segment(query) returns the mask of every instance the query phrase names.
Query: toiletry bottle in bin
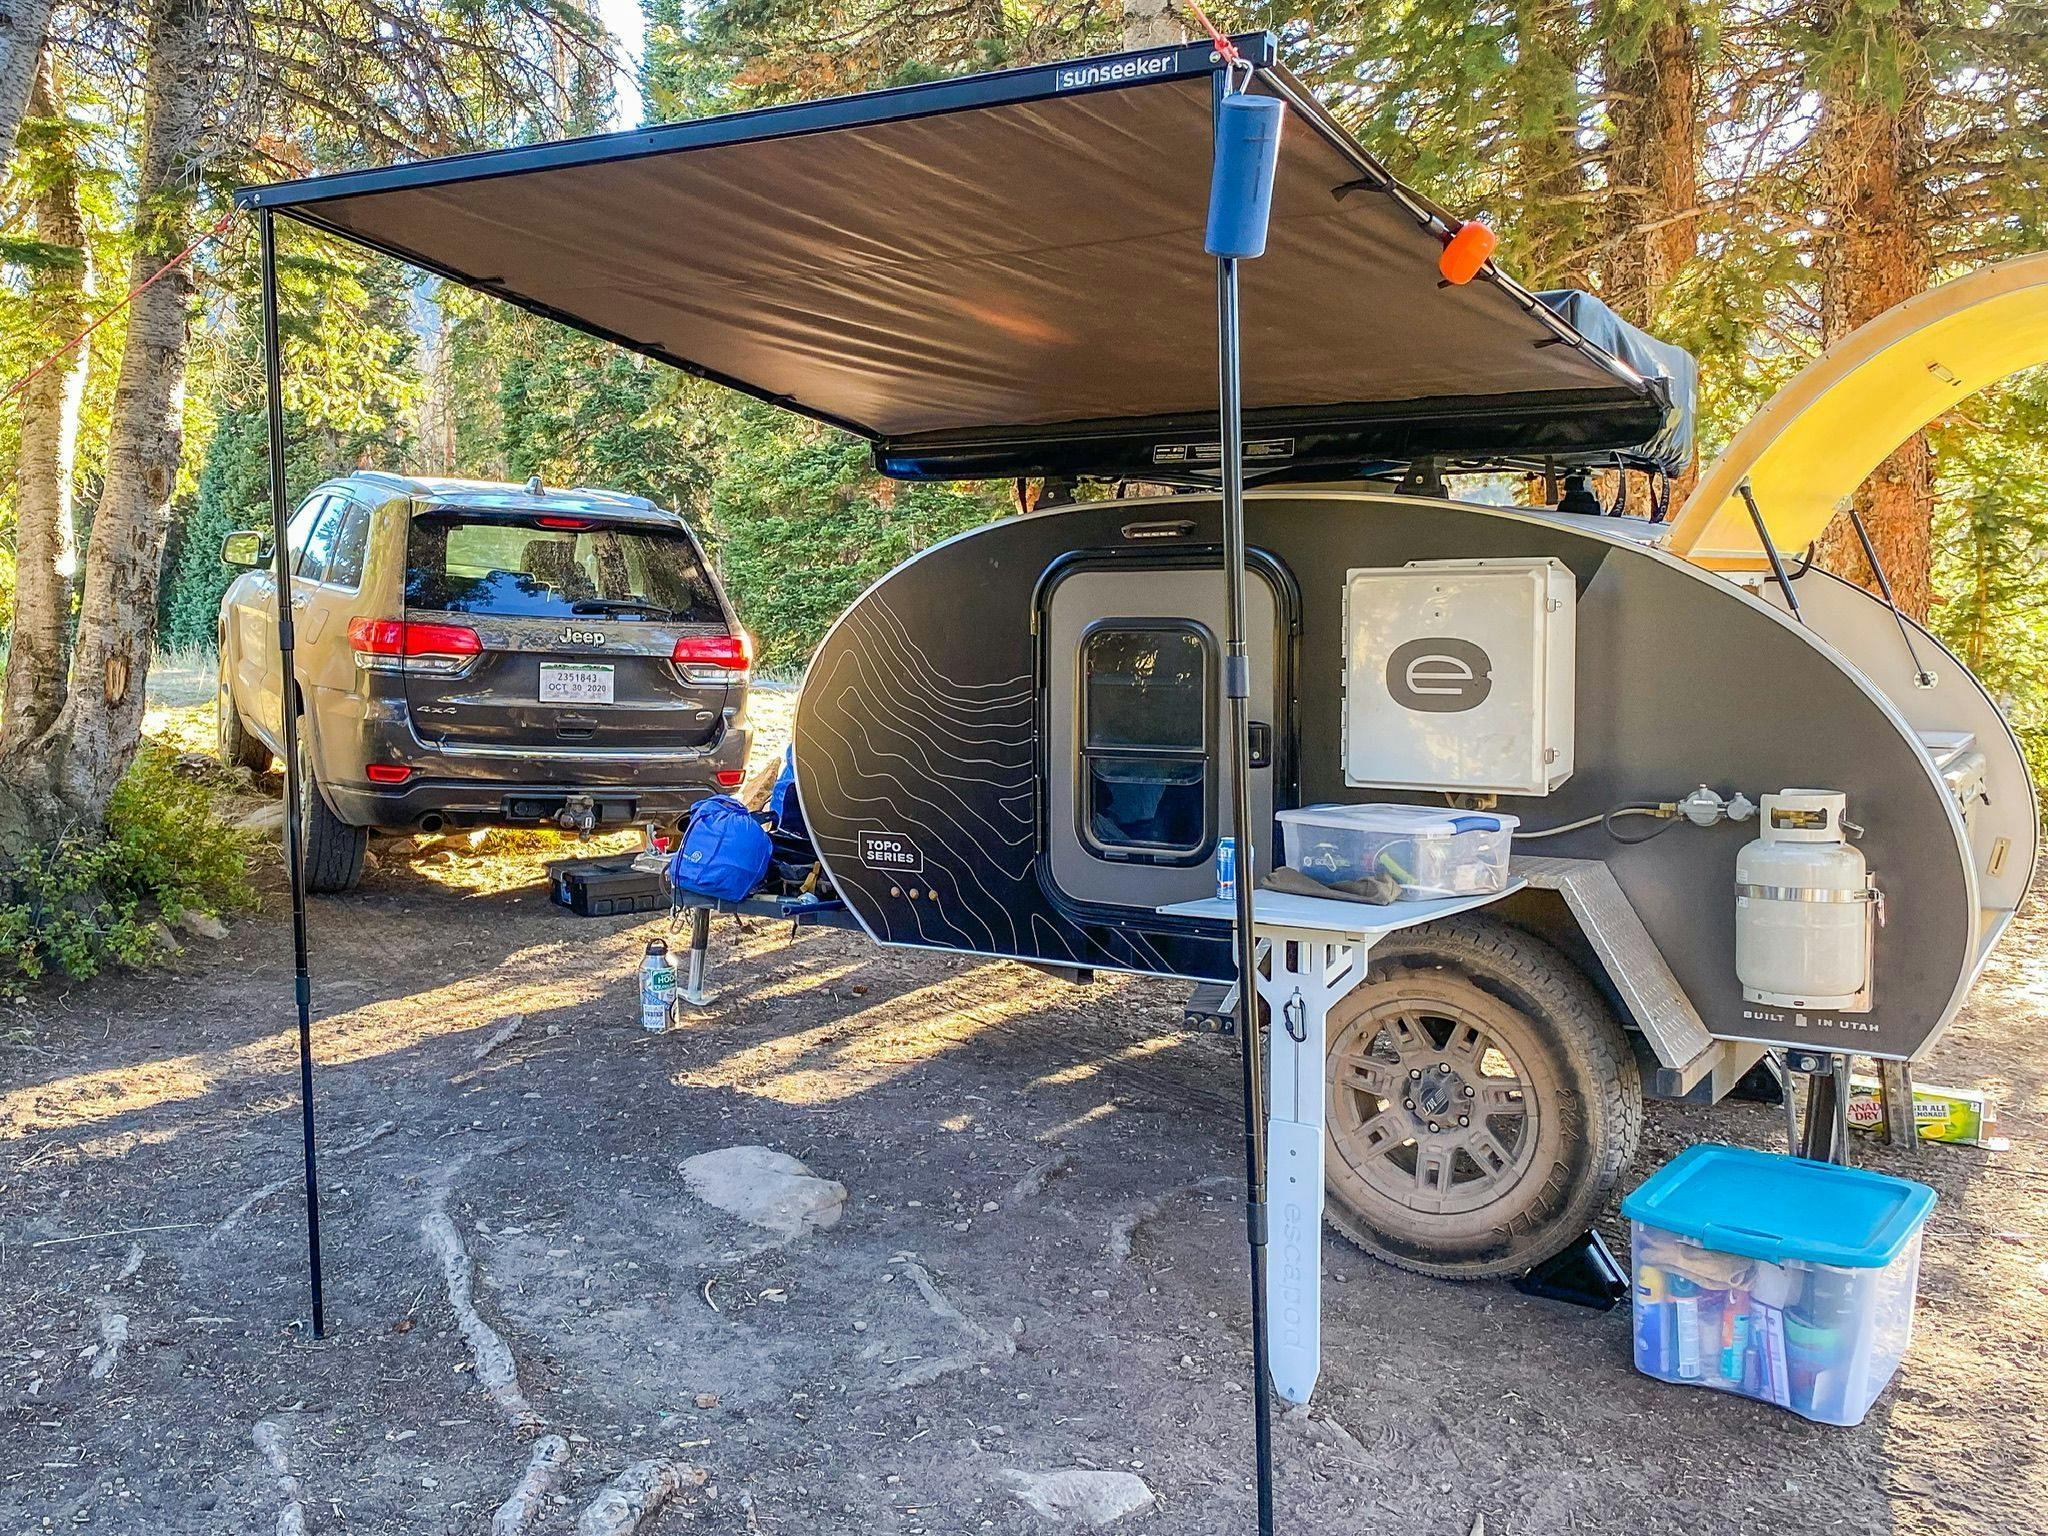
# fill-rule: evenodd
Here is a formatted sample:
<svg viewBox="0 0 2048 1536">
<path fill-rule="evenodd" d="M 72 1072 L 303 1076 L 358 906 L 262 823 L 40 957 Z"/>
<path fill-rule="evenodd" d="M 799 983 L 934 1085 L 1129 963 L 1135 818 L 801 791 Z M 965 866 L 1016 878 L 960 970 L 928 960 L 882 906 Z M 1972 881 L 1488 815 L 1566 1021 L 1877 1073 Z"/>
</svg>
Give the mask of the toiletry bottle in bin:
<svg viewBox="0 0 2048 1536">
<path fill-rule="evenodd" d="M 658 938 L 649 942 L 639 971 L 640 989 L 639 1017 L 641 1026 L 650 1032 L 661 1032 L 666 1029 L 676 988 L 676 974 L 666 940 Z"/>
</svg>

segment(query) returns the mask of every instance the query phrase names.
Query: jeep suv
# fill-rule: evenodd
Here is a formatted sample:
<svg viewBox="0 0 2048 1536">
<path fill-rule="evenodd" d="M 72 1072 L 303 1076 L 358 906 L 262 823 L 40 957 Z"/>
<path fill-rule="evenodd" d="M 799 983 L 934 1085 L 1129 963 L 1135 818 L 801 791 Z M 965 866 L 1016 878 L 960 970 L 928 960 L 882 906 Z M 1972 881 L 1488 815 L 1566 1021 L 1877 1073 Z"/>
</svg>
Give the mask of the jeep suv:
<svg viewBox="0 0 2048 1536">
<path fill-rule="evenodd" d="M 224 594 L 219 623 L 219 739 L 222 761 L 262 769 L 280 749 L 283 700 L 298 713 L 307 880 L 313 891 L 347 891 L 361 878 L 368 832 L 431 832 L 450 827 L 556 824 L 579 830 L 680 817 L 699 797 L 740 784 L 747 751 L 745 708 L 752 647 L 682 518 L 643 499 L 593 490 L 560 490 L 359 472 L 321 485 L 295 511 L 287 533 L 296 639 L 296 686 L 283 687 L 277 644 L 273 547 L 267 532 L 236 532 L 223 540 L 222 561 L 244 569 Z"/>
</svg>

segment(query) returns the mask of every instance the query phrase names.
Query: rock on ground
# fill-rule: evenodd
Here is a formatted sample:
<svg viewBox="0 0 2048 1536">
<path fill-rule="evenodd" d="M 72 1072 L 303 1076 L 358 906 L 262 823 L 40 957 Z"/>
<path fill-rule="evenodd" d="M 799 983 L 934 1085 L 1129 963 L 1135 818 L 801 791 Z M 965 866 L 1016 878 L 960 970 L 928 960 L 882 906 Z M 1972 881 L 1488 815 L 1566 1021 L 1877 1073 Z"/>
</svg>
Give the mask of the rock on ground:
<svg viewBox="0 0 2048 1536">
<path fill-rule="evenodd" d="M 1071 1530 L 1100 1530 L 1127 1515 L 1151 1508 L 1156 1498 L 1146 1482 L 1132 1472 L 1070 1468 L 1046 1472 L 1008 1471 L 1004 1475 L 1018 1501 L 1038 1514 Z"/>
<path fill-rule="evenodd" d="M 281 802 L 274 801 L 258 807 L 237 818 L 232 824 L 236 829 L 247 832 L 262 832 L 282 827 L 284 820 L 284 810 Z"/>
<path fill-rule="evenodd" d="M 226 939 L 228 929 L 217 916 L 194 908 L 184 908 L 175 920 L 177 926 L 192 935 L 216 942 Z"/>
<path fill-rule="evenodd" d="M 816 1177 L 799 1159 L 765 1146 L 723 1147 L 688 1159 L 680 1167 L 687 1186 L 694 1195 L 715 1208 L 788 1240 L 837 1224 L 848 1196 L 844 1184 Z"/>
</svg>

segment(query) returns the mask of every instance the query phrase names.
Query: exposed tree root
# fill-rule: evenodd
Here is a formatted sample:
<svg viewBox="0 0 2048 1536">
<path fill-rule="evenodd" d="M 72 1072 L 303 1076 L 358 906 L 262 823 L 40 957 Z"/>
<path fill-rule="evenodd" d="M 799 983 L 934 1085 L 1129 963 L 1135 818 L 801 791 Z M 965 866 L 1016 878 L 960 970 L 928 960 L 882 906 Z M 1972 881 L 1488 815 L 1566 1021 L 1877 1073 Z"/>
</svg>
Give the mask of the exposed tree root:
<svg viewBox="0 0 2048 1536">
<path fill-rule="evenodd" d="M 493 1514 L 489 1536 L 523 1536 L 537 1521 L 559 1473 L 569 1458 L 569 1445 L 562 1436 L 549 1434 L 536 1441 L 525 1471 L 511 1494 Z"/>
<path fill-rule="evenodd" d="M 685 1488 L 703 1486 L 709 1474 L 701 1467 L 680 1467 L 665 1460 L 647 1460 L 630 1464 L 582 1511 L 575 1528 L 576 1536 L 632 1536 L 639 1526 Z"/>
<path fill-rule="evenodd" d="M 306 1507 L 301 1486 L 291 1469 L 283 1431 L 274 1420 L 257 1421 L 252 1430 L 252 1440 L 276 1476 L 287 1502 L 279 1514 L 275 1528 L 276 1536 L 304 1536 L 307 1529 Z"/>
<path fill-rule="evenodd" d="M 956 1326 L 974 1342 L 975 1349 L 955 1352 L 922 1362 L 891 1383 L 896 1390 L 925 1386 L 949 1374 L 1014 1355 L 1016 1344 L 1013 1334 L 997 1333 L 966 1316 L 939 1289 L 921 1263 L 905 1262 L 904 1271 L 923 1297 L 932 1314 Z"/>
<path fill-rule="evenodd" d="M 515 1358 L 507 1342 L 481 1317 L 474 1304 L 474 1271 L 461 1235 L 445 1212 L 436 1208 L 422 1220 L 424 1242 L 441 1263 L 447 1297 L 472 1355 L 475 1375 L 516 1430 L 526 1431 L 540 1427 L 543 1421 L 526 1400 L 519 1385 Z"/>
<path fill-rule="evenodd" d="M 1013 1184 L 1008 1194 L 1008 1203 L 1015 1205 L 1043 1194 L 1053 1182 L 1071 1170 L 1073 1163 L 1071 1155 L 1063 1153 L 1033 1166 Z"/>
<path fill-rule="evenodd" d="M 255 1207 L 276 1196 L 299 1187 L 302 1181 L 300 1177 L 294 1176 L 270 1182 L 243 1199 L 216 1224 L 205 1240 L 211 1243 L 228 1233 Z M 330 1160 L 362 1150 L 396 1130 L 395 1122 L 385 1121 L 353 1141 L 332 1148 L 324 1154 Z"/>
<path fill-rule="evenodd" d="M 482 1062 L 500 1047 L 517 1035 L 524 1022 L 523 1014 L 516 1014 L 474 1047 L 472 1054 L 473 1061 Z"/>
<path fill-rule="evenodd" d="M 1115 1220 L 1111 1226 L 1106 1251 L 1113 1259 L 1128 1260 L 1131 1256 L 1135 1236 L 1144 1223 L 1155 1218 L 1176 1198 L 1211 1188 L 1232 1186 L 1237 1181 L 1226 1175 L 1212 1175 L 1156 1195 Z"/>
</svg>

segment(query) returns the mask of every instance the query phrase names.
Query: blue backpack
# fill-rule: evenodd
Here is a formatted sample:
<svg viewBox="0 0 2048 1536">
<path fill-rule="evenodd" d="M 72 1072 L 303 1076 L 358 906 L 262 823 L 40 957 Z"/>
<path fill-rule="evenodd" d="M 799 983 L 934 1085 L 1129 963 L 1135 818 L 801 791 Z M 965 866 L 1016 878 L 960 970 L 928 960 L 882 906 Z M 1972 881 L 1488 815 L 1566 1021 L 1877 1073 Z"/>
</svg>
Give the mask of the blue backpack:
<svg viewBox="0 0 2048 1536">
<path fill-rule="evenodd" d="M 667 872 L 670 883 L 679 891 L 717 900 L 738 901 L 751 894 L 767 872 L 772 852 L 771 836 L 741 801 L 729 795 L 715 795 L 697 803 Z"/>
</svg>

